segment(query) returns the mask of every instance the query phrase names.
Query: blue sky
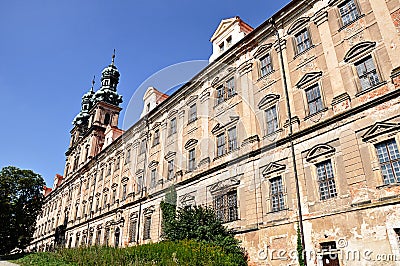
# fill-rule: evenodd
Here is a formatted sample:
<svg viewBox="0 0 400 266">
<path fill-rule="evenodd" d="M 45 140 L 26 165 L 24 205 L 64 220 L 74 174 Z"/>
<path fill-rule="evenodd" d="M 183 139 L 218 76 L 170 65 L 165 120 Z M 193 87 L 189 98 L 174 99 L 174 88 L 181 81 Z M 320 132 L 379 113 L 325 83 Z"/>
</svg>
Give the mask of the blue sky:
<svg viewBox="0 0 400 266">
<path fill-rule="evenodd" d="M 65 152 L 68 146 L 72 120 L 80 109 L 81 96 L 90 88 L 92 76 L 96 75 L 96 90 L 102 69 L 110 63 L 112 50 L 116 49 L 116 64 L 120 71 L 121 75 L 118 91 L 124 98 L 123 109 L 127 105 L 136 88 L 151 75 L 164 68 L 177 63 L 192 60 L 207 60 L 211 53 L 211 44 L 209 40 L 221 19 L 238 16 L 255 28 L 290 1 L 289 0 L 205 1 L 179 1 L 175 0 L 161 1 L 83 1 L 71 0 L 24 1 L 2 1 L 0 13 L 0 84 L 1 100 L 0 109 L 2 116 L 0 135 L 0 167 L 11 165 L 26 169 L 30 169 L 42 175 L 49 186 L 53 186 L 53 178 L 56 173 L 62 174 L 65 162 Z"/>
</svg>

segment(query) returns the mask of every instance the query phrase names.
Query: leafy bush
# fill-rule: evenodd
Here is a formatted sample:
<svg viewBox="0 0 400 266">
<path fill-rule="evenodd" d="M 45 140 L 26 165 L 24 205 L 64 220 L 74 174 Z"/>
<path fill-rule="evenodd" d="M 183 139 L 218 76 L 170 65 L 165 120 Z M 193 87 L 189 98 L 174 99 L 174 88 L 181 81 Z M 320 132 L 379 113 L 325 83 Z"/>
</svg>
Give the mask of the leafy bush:
<svg viewBox="0 0 400 266">
<path fill-rule="evenodd" d="M 142 245 L 126 248 L 101 247 L 97 246 L 85 248 L 66 249 L 62 249 L 55 252 L 48 252 L 31 254 L 15 262 L 21 265 L 95 265 L 154 265 L 219 265 L 246 265 L 244 257 L 237 253 L 227 253 L 222 247 L 192 240 L 185 240 L 183 241 L 164 241 L 159 243 Z"/>
</svg>

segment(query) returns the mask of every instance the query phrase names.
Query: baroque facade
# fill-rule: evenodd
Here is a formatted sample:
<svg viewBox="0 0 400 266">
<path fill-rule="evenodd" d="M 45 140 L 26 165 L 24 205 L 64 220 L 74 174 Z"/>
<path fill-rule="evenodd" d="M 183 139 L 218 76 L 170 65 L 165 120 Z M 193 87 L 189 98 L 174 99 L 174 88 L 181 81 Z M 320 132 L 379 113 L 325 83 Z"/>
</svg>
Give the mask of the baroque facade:
<svg viewBox="0 0 400 266">
<path fill-rule="evenodd" d="M 123 101 L 116 91 L 120 75 L 113 61 L 102 73 L 101 88 L 95 92 L 93 87 L 82 99 L 82 109 L 74 121 L 64 174 L 56 176 L 53 189 L 47 189 L 43 211 L 37 220 L 37 228 L 30 249 L 48 250 L 57 244 L 72 247 L 82 245 L 106 244 L 121 247 L 159 241 L 161 230 L 160 203 L 172 183 L 177 191 L 179 206 L 194 204 L 212 206 L 225 225 L 234 230 L 249 254 L 252 263 L 259 265 L 297 265 L 290 259 L 300 235 L 303 239 L 309 265 L 396 265 L 391 255 L 400 260 L 400 92 L 400 0 L 293 0 L 255 30 L 238 17 L 223 20 L 212 37 L 213 51 L 209 65 L 169 97 L 151 86 L 144 96 L 144 108 L 141 118 L 125 132 L 118 128 L 119 104 Z"/>
</svg>

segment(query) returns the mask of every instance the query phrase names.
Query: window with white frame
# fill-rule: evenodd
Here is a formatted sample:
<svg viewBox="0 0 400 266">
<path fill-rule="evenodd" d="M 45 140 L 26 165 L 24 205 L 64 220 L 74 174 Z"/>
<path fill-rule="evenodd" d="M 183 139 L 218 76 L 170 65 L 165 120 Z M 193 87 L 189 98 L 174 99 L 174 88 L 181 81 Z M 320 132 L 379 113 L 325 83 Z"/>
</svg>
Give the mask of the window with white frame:
<svg viewBox="0 0 400 266">
<path fill-rule="evenodd" d="M 260 69 L 261 77 L 262 77 L 272 72 L 273 70 L 271 59 L 270 53 L 260 58 Z"/>
<path fill-rule="evenodd" d="M 355 2 L 355 0 L 349 0 L 345 1 L 339 5 L 338 6 L 343 25 L 344 26 L 345 26 L 356 20 L 360 15 L 360 13 Z"/>
<path fill-rule="evenodd" d="M 355 63 L 355 65 L 360 82 L 361 86 L 361 90 L 366 90 L 375 86 L 379 84 L 381 82 L 380 81 L 372 56 L 368 56 L 359 61 Z"/>
<path fill-rule="evenodd" d="M 238 219 L 237 193 L 237 190 L 233 190 L 226 193 L 215 196 L 213 200 L 215 212 L 218 219 L 225 223 L 226 222 L 230 222 Z"/>
<path fill-rule="evenodd" d="M 279 211 L 285 209 L 284 198 L 284 192 L 283 187 L 282 178 L 283 177 L 279 176 L 270 179 L 270 190 L 271 204 L 271 208 L 273 212 Z"/>
<path fill-rule="evenodd" d="M 168 178 L 169 180 L 174 178 L 174 161 L 173 159 L 168 161 L 168 166 L 167 170 L 168 170 L 167 176 L 167 180 Z"/>
<path fill-rule="evenodd" d="M 271 134 L 277 131 L 278 129 L 278 119 L 277 114 L 276 105 L 273 105 L 265 110 L 266 120 L 266 135 Z"/>
<path fill-rule="evenodd" d="M 195 148 L 189 150 L 188 167 L 188 171 L 193 171 L 195 168 L 195 161 L 196 163 L 195 156 Z"/>
<path fill-rule="evenodd" d="M 395 139 L 391 139 L 377 144 L 375 146 L 377 153 L 383 178 L 384 184 L 400 183 L 400 155 L 397 143 L 396 143 Z"/>
<path fill-rule="evenodd" d="M 314 114 L 322 110 L 323 108 L 323 104 L 320 89 L 318 82 L 312 86 L 308 88 L 305 90 L 308 108 L 309 114 L 310 115 Z"/>
<path fill-rule="evenodd" d="M 193 104 L 189 107 L 189 115 L 188 122 L 190 123 L 196 120 L 197 118 L 197 106 L 195 103 Z"/>
<path fill-rule="evenodd" d="M 311 47 L 312 45 L 311 38 L 310 40 L 310 35 L 307 28 L 306 28 L 295 34 L 296 55 L 297 54 L 299 54 L 305 51 Z"/>
<path fill-rule="evenodd" d="M 169 133 L 169 135 L 175 134 L 177 131 L 177 126 L 176 122 L 177 124 L 176 118 L 172 118 L 170 121 L 170 125 L 169 130 L 170 128 Z"/>
<path fill-rule="evenodd" d="M 336 197 L 337 195 L 336 187 L 333 170 L 331 160 L 326 160 L 328 161 L 321 162 L 316 164 L 317 171 L 317 175 L 319 187 L 320 197 L 321 200 L 324 200 Z"/>
</svg>

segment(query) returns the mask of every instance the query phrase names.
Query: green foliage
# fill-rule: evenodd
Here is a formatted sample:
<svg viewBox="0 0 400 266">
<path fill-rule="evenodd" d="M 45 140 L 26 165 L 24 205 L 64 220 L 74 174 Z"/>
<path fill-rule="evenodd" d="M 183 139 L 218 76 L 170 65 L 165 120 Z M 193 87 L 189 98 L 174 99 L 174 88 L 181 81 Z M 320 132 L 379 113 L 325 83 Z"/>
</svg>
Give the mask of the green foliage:
<svg viewBox="0 0 400 266">
<path fill-rule="evenodd" d="M 0 254 L 5 254 L 16 248 L 24 249 L 30 242 L 36 226 L 36 218 L 41 209 L 43 197 L 42 192 L 44 181 L 42 177 L 30 170 L 24 170 L 11 166 L 3 168 L 0 172 L 0 220 L 4 226 L 0 226 Z"/>
<path fill-rule="evenodd" d="M 299 266 L 303 266 L 305 265 L 304 261 L 303 252 L 303 247 L 302 243 L 301 234 L 299 226 L 297 226 L 297 250 Z"/>
<path fill-rule="evenodd" d="M 96 247 L 69 249 L 62 249 L 55 252 L 50 252 L 31 254 L 15 262 L 21 265 L 111 265 L 145 265 L 197 265 L 195 266 L 206 265 L 216 266 L 225 265 L 245 265 L 243 257 L 238 254 L 231 254 L 224 252 L 222 247 L 192 240 L 176 241 L 178 242 L 164 241 L 159 243 L 142 245 L 126 248 Z"/>
<path fill-rule="evenodd" d="M 164 239 L 172 241 L 192 240 L 207 243 L 221 247 L 226 253 L 235 255 L 241 258 L 236 265 L 246 265 L 246 260 L 243 249 L 239 246 L 239 240 L 235 239 L 232 231 L 228 230 L 215 215 L 215 211 L 211 208 L 200 206 L 187 206 L 176 210 L 176 193 L 173 187 L 166 195 L 166 201 L 161 203 L 162 216 L 163 236 Z"/>
</svg>

